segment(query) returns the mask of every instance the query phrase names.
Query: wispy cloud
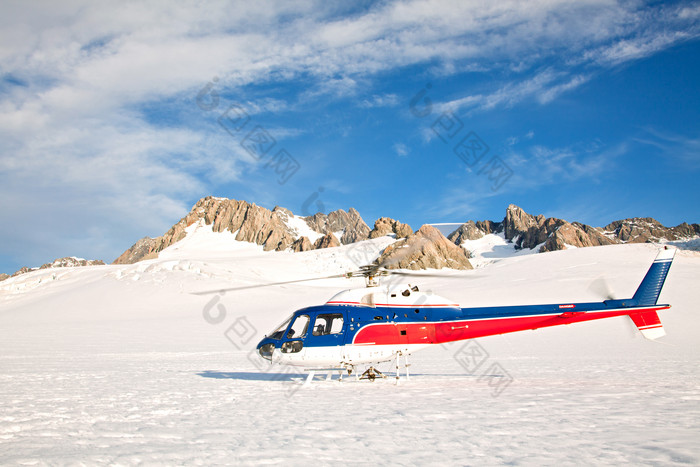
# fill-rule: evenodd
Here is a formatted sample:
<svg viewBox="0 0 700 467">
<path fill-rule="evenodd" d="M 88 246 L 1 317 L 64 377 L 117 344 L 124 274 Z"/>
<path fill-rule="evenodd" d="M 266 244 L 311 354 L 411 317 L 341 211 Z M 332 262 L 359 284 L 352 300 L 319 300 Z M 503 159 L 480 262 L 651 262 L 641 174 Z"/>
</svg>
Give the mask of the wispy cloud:
<svg viewBox="0 0 700 467">
<path fill-rule="evenodd" d="M 369 98 L 363 99 L 358 105 L 362 108 L 392 107 L 393 107 L 399 104 L 399 99 L 397 95 L 392 93 L 393 94 L 374 95 Z"/>
<path fill-rule="evenodd" d="M 597 141 L 559 148 L 550 147 L 540 144 L 532 144 L 521 150 L 512 149 L 500 157 L 514 173 L 497 190 L 493 189 L 492 183 L 485 174 L 475 170 L 466 170 L 458 185 L 451 183 L 441 192 L 440 201 L 424 205 L 425 211 L 434 218 L 453 219 L 459 221 L 474 220 L 474 214 L 483 210 L 493 197 L 501 197 L 512 203 L 541 188 L 558 185 L 563 182 L 570 184 L 585 180 L 598 181 L 615 166 L 620 157 L 627 152 L 629 146 L 625 143 L 607 146 Z M 529 132 L 523 139 L 529 140 Z"/>
<path fill-rule="evenodd" d="M 678 165 L 683 170 L 700 168 L 700 135 L 688 136 L 659 130 L 652 128 L 646 128 L 644 134 L 633 139 L 635 142 L 650 146 L 656 147 L 664 157 L 666 163 L 670 163 Z"/>
<path fill-rule="evenodd" d="M 504 158 L 513 169 L 515 173 L 513 180 L 508 186 L 519 189 L 529 189 L 564 182 L 574 182 L 584 179 L 599 180 L 601 175 L 607 172 L 610 173 L 620 157 L 628 151 L 628 144 L 604 145 L 597 141 L 586 142 L 564 147 L 555 148 L 537 144 L 531 146 L 523 151 L 514 151 L 504 155 Z"/>
<path fill-rule="evenodd" d="M 564 72 L 557 72 L 551 69 L 547 69 L 527 79 L 512 81 L 507 83 L 491 93 L 470 95 L 450 101 L 437 104 L 436 109 L 440 112 L 450 111 L 455 113 L 463 112 L 469 115 L 477 111 L 491 110 L 498 107 L 509 108 L 527 99 L 534 99 L 540 103 L 545 104 L 553 100 L 561 94 L 571 90 L 583 84 L 590 79 L 590 76 L 582 75 L 569 75 Z"/>
</svg>

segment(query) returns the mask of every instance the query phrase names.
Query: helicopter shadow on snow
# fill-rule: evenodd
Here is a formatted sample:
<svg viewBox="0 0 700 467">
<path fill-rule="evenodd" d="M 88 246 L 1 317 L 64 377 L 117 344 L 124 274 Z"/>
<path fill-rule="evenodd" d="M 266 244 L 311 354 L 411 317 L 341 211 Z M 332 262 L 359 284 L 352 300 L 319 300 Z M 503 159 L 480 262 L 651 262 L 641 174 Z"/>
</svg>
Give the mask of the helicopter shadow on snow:
<svg viewBox="0 0 700 467">
<path fill-rule="evenodd" d="M 300 373 L 282 373 L 260 372 L 226 372 L 220 371 L 206 370 L 195 374 L 204 378 L 244 380 L 253 381 L 295 381 L 306 376 Z M 471 379 L 476 379 L 493 378 L 497 379 L 504 376 L 501 374 L 467 374 L 445 373 L 412 373 L 411 377 L 423 378 L 440 377 Z M 393 378 L 396 374 L 389 372 L 385 372 L 386 376 Z"/>
<path fill-rule="evenodd" d="M 297 379 L 302 376 L 301 374 L 291 373 L 253 372 L 255 371 L 245 372 L 228 372 L 208 370 L 204 370 L 195 374 L 204 378 L 223 379 L 248 380 L 253 381 L 291 381 Z"/>
</svg>

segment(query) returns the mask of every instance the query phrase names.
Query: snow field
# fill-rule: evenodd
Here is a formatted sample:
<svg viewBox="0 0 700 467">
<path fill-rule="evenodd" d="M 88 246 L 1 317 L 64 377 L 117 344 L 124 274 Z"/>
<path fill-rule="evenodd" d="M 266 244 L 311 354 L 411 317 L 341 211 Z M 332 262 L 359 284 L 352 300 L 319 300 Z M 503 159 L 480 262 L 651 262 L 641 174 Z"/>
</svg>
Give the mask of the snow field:
<svg viewBox="0 0 700 467">
<path fill-rule="evenodd" d="M 478 344 L 485 352 L 479 361 L 465 359 L 465 347 L 474 341 L 430 348 L 410 357 L 412 379 L 395 386 L 394 380 L 316 382 L 310 387 L 301 387 L 302 374 L 249 356 L 256 342 L 297 308 L 324 302 L 339 290 L 362 285 L 362 280 L 337 279 L 199 296 L 189 292 L 339 273 L 356 268 L 357 257 L 371 256 L 392 241 L 389 237 L 357 245 L 295 254 L 266 252 L 251 244 L 220 247 L 229 241 L 203 229 L 153 259 L 138 264 L 37 271 L 0 283 L 0 465 L 186 464 L 297 465 L 340 463 L 419 465 L 588 465 L 700 465 L 700 360 L 697 280 L 700 272 L 700 253 L 681 250 L 673 265 L 659 301 L 674 305 L 660 316 L 669 334 L 656 344 L 631 333 L 628 319 L 614 319 L 478 339 Z M 602 276 L 618 296 L 631 296 L 656 254 L 651 245 L 617 245 L 494 259 L 475 271 L 445 271 L 445 278 L 421 278 L 411 282 L 468 306 L 600 300 L 590 284 Z M 379 367 L 391 374 L 389 363 Z"/>
</svg>

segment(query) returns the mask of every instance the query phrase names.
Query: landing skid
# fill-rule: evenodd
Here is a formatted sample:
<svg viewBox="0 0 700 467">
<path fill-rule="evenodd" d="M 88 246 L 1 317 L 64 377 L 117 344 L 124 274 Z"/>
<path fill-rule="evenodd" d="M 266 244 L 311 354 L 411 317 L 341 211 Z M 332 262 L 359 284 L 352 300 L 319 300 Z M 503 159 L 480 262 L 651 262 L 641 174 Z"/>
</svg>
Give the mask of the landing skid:
<svg viewBox="0 0 700 467">
<path fill-rule="evenodd" d="M 345 363 L 347 366 L 327 368 L 308 368 L 304 369 L 308 374 L 303 386 L 310 386 L 312 382 L 316 377 L 316 372 L 324 372 L 326 381 L 333 381 L 333 372 L 339 372 L 338 382 L 342 382 L 344 373 L 349 376 L 354 373 L 356 381 L 367 380 L 371 382 L 375 381 L 377 377 L 384 379 L 389 377 L 373 366 L 368 367 L 361 375 L 357 373 L 355 365 Z M 403 368 L 405 372 L 405 380 L 409 382 L 410 378 L 408 367 L 411 365 L 408 362 L 408 355 L 398 351 L 395 355 L 395 372 L 396 384 L 398 385 L 401 378 L 400 371 L 402 366 L 400 360 L 402 355 L 404 358 Z"/>
<path fill-rule="evenodd" d="M 365 372 L 363 372 L 359 379 L 362 380 L 367 379 L 365 380 L 373 381 L 375 380 L 377 376 L 378 376 L 385 379 L 388 377 L 382 373 L 382 372 L 375 368 L 370 366 Z"/>
</svg>

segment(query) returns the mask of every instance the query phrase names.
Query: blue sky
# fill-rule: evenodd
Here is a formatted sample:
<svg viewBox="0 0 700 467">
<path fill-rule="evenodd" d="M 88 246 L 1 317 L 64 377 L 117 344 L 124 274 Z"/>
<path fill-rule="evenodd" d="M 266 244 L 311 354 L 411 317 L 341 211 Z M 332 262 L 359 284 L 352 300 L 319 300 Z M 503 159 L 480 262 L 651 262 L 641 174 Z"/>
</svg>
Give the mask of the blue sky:
<svg viewBox="0 0 700 467">
<path fill-rule="evenodd" d="M 140 237 L 161 235 L 200 198 L 210 195 L 249 200 L 265 207 L 284 206 L 299 214 L 356 207 L 370 226 L 377 217 L 390 216 L 412 225 L 502 218 L 510 202 L 528 211 L 601 226 L 619 218 L 652 216 L 666 225 L 700 221 L 697 182 L 700 171 L 700 2 L 623 2 L 593 1 L 474 2 L 416 1 L 360 2 L 347 7 L 343 2 L 251 2 L 181 3 L 175 8 L 161 2 L 127 3 L 73 2 L 65 5 L 4 1 L 0 7 L 0 196 L 4 213 L 0 234 L 0 271 L 9 272 L 69 255 L 111 261 Z"/>
</svg>

